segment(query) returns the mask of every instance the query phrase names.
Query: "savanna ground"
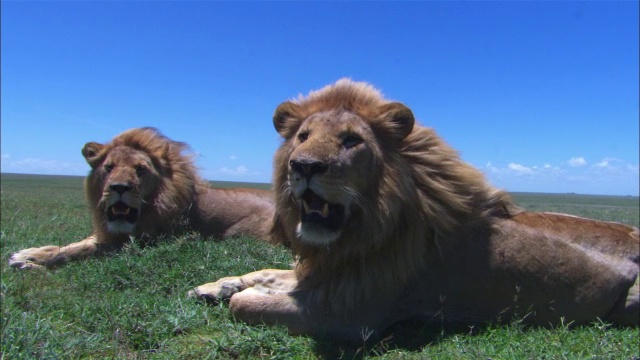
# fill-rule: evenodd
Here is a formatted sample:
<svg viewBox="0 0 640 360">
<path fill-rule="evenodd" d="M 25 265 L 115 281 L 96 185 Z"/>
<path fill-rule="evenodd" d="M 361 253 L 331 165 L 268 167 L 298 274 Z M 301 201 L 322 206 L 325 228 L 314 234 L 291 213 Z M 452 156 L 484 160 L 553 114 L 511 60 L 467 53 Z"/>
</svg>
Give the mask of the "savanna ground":
<svg viewBox="0 0 640 360">
<path fill-rule="evenodd" d="M 208 305 L 185 296 L 192 287 L 226 276 L 240 274 L 268 267 L 287 268 L 292 260 L 286 248 L 269 246 L 249 238 L 239 238 L 222 242 L 208 241 L 195 234 L 163 240 L 154 246 L 141 247 L 133 242 L 119 254 L 69 264 L 52 270 L 18 271 L 8 267 L 7 260 L 11 253 L 23 248 L 53 244 L 63 245 L 83 238 L 90 233 L 91 223 L 83 197 L 82 178 L 3 174 L 1 180 L 1 269 L 0 298 L 2 305 L 0 359 L 40 358 L 153 358 L 168 359 L 271 358 L 275 359 L 344 358 L 419 359 L 428 358 L 451 359 L 587 359 L 640 359 L 640 336 L 638 328 L 616 328 L 600 322 L 578 327 L 562 326 L 552 329 L 527 328 L 515 322 L 507 325 L 453 330 L 408 323 L 397 326 L 380 342 L 363 341 L 357 344 L 348 344 L 304 337 L 289 336 L 284 328 L 245 325 L 234 320 L 225 305 Z M 624 197 L 534 194 L 513 194 L 519 204 L 531 210 L 562 212 L 639 226 L 639 197 Z"/>
</svg>

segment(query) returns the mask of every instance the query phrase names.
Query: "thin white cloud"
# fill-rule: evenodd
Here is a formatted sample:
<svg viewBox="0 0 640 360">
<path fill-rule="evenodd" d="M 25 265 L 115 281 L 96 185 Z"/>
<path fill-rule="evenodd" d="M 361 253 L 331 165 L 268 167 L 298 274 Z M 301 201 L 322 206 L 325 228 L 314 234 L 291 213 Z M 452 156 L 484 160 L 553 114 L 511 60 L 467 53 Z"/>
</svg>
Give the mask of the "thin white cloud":
<svg viewBox="0 0 640 360">
<path fill-rule="evenodd" d="M 604 158 L 599 162 L 595 164 L 595 167 L 604 168 L 611 168 L 615 166 L 614 163 L 618 163 L 619 164 L 623 162 L 622 160 L 615 158 Z"/>
<path fill-rule="evenodd" d="M 14 159 L 8 154 L 2 154 L 2 160 L 0 163 L 1 171 L 4 172 L 27 173 L 38 174 L 65 175 L 85 175 L 89 167 L 84 163 L 77 163 L 63 162 L 56 160 L 50 160 L 35 158 Z"/>
<path fill-rule="evenodd" d="M 532 175 L 534 171 L 530 168 L 516 163 L 509 163 L 508 165 L 508 169 L 515 173 L 517 175 Z"/>
<path fill-rule="evenodd" d="M 219 172 L 226 175 L 231 175 L 235 176 L 248 174 L 250 170 L 246 167 L 242 165 L 239 166 L 234 168 L 223 167 L 219 169 Z"/>
<path fill-rule="evenodd" d="M 234 160 L 238 159 L 237 158 L 237 156 L 235 155 L 231 155 L 229 158 L 229 159 Z"/>
<path fill-rule="evenodd" d="M 500 171 L 497 167 L 493 166 L 491 162 L 490 161 L 486 163 L 485 167 L 491 172 L 496 173 Z"/>
<path fill-rule="evenodd" d="M 605 158 L 588 166 L 587 161 L 582 157 L 576 157 L 556 165 L 549 163 L 543 163 L 543 165 L 525 165 L 515 162 L 509 163 L 505 166 L 497 165 L 488 160 L 483 168 L 489 179 L 496 186 L 511 190 L 530 191 L 569 192 L 611 194 L 637 194 L 638 178 L 640 171 L 640 166 L 615 158 Z"/>
<path fill-rule="evenodd" d="M 568 162 L 569 165 L 573 167 L 581 167 L 587 165 L 587 161 L 583 158 L 585 157 L 572 157 Z"/>
</svg>

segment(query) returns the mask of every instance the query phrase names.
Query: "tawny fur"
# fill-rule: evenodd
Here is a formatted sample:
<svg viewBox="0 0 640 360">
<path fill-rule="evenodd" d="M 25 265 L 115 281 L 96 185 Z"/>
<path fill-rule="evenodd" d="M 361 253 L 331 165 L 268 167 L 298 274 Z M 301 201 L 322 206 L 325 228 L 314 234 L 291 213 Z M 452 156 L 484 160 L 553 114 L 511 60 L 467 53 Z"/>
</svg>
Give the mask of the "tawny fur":
<svg viewBox="0 0 640 360">
<path fill-rule="evenodd" d="M 56 265 L 119 247 L 133 238 L 146 242 L 153 241 L 160 236 L 174 236 L 190 231 L 220 239 L 233 236 L 246 235 L 269 241 L 274 208 L 272 192 L 254 189 L 214 189 L 199 177 L 192 159 L 186 152 L 188 148 L 186 144 L 168 139 L 153 128 L 137 128 L 123 132 L 106 144 L 88 142 L 81 151 L 91 168 L 85 180 L 85 193 L 93 221 L 93 234 L 85 240 L 62 247 L 53 246 L 25 249 L 13 254 L 9 261 L 11 267 L 26 268 Z M 115 225 L 109 229 L 107 218 L 110 207 L 118 196 L 140 212 L 136 224 Z M 119 195 L 116 190 L 118 185 L 130 188 Z"/>
<path fill-rule="evenodd" d="M 622 325 L 637 325 L 639 312 L 638 263 L 640 255 L 638 229 L 627 225 L 592 220 L 560 214 L 524 212 L 514 205 L 506 193 L 489 185 L 480 172 L 468 164 L 431 129 L 414 124 L 413 114 L 405 105 L 387 100 L 370 85 L 344 79 L 309 95 L 280 105 L 274 114 L 274 125 L 285 140 L 274 156 L 274 188 L 276 192 L 276 219 L 273 236 L 287 240 L 297 260 L 295 270 L 264 270 L 203 285 L 193 290 L 190 295 L 213 299 L 230 299 L 230 307 L 236 317 L 250 323 L 275 323 L 287 325 L 293 333 L 325 335 L 356 339 L 366 330 L 378 334 L 392 324 L 407 319 L 470 324 L 509 320 L 515 317 L 532 324 L 583 323 L 599 319 Z M 322 191 L 328 204 L 349 199 L 348 220 L 323 246 L 310 243 L 301 227 L 303 203 L 307 195 L 295 187 L 305 183 L 314 192 Z"/>
</svg>

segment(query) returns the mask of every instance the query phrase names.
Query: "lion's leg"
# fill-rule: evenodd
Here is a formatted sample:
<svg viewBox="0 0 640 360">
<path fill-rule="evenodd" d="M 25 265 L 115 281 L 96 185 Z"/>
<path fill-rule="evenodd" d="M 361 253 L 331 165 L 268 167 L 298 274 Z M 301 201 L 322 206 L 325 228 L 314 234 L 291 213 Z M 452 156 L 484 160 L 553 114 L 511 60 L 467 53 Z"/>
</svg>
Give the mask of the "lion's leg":
<svg viewBox="0 0 640 360">
<path fill-rule="evenodd" d="M 327 319 L 319 319 L 314 316 L 316 312 L 306 307 L 303 299 L 296 297 L 294 293 L 273 293 L 265 289 L 258 286 L 249 288 L 233 295 L 230 300 L 229 307 L 235 318 L 252 325 L 257 325 L 261 324 L 286 326 L 291 334 L 314 334 L 318 329 L 325 326 L 321 323 Z"/>
<path fill-rule="evenodd" d="M 617 324 L 631 326 L 636 326 L 640 325 L 640 276 L 637 276 L 634 285 L 629 290 L 625 297 L 620 300 L 611 313 L 607 316 L 606 320 Z"/>
<path fill-rule="evenodd" d="M 24 249 L 12 254 L 9 260 L 9 266 L 20 269 L 39 268 L 45 266 L 52 266 L 90 256 L 96 253 L 98 250 L 97 236 L 92 235 L 81 241 L 67 245 L 63 247 L 55 246 L 46 246 L 35 248 Z"/>
<path fill-rule="evenodd" d="M 235 294 L 245 290 L 256 286 L 268 291 L 281 293 L 293 290 L 297 284 L 297 281 L 294 272 L 290 270 L 264 269 L 262 270 L 235 277 L 227 277 L 220 279 L 215 282 L 205 284 L 197 287 L 187 294 L 191 297 L 196 297 L 215 302 L 223 300 L 228 300 Z"/>
<path fill-rule="evenodd" d="M 313 332 L 313 323 L 309 319 L 309 310 L 299 296 L 299 292 L 295 291 L 297 281 L 294 271 L 288 270 L 265 269 L 236 277 L 228 277 L 200 286 L 189 292 L 189 296 L 196 297 L 211 301 L 229 300 L 230 310 L 237 319 L 250 324 L 278 324 L 287 326 L 290 332 L 296 334 L 304 334 Z"/>
<path fill-rule="evenodd" d="M 189 296 L 217 302 L 223 300 L 229 300 L 229 308 L 236 319 L 253 325 L 261 324 L 286 326 L 291 334 L 330 336 L 345 340 L 353 340 L 360 341 L 385 327 L 379 315 L 366 309 L 354 309 L 356 321 L 350 321 L 348 317 L 336 315 L 321 302 L 317 302 L 317 296 L 310 290 L 303 290 L 297 289 L 298 282 L 294 271 L 268 269 L 250 273 L 243 276 L 223 278 L 215 282 L 200 286 L 189 292 Z"/>
</svg>

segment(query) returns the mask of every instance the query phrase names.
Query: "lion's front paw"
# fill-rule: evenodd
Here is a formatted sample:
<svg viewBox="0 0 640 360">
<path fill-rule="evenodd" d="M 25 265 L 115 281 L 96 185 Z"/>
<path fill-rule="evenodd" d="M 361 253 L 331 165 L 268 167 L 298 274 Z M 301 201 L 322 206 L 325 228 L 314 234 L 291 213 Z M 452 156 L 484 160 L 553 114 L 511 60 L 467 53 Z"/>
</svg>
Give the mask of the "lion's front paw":
<svg viewBox="0 0 640 360">
<path fill-rule="evenodd" d="M 9 266 L 20 269 L 24 269 L 41 268 L 48 265 L 52 265 L 65 259 L 60 252 L 60 247 L 51 245 L 35 248 L 30 248 L 21 250 L 13 254 L 9 259 Z"/>
<path fill-rule="evenodd" d="M 229 300 L 231 296 L 247 288 L 246 284 L 242 281 L 240 277 L 227 277 L 212 283 L 205 284 L 195 288 L 188 292 L 188 296 L 202 299 L 208 302 L 219 303 L 217 302 Z"/>
<path fill-rule="evenodd" d="M 36 248 L 31 248 L 29 249 L 25 249 L 12 254 L 8 261 L 10 267 L 20 269 L 26 269 L 43 268 L 43 266 L 37 263 L 37 259 L 33 255 L 33 251 L 38 249 Z"/>
</svg>

